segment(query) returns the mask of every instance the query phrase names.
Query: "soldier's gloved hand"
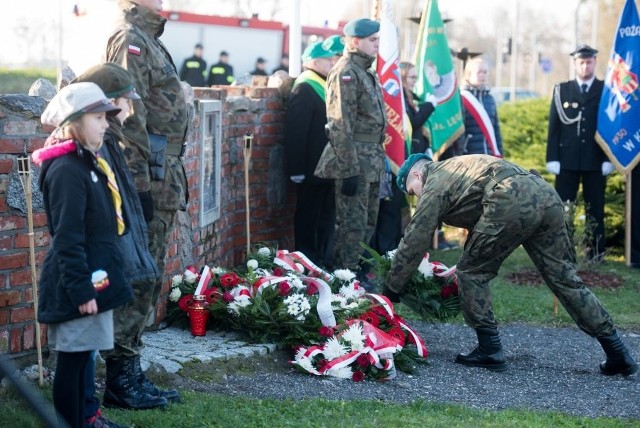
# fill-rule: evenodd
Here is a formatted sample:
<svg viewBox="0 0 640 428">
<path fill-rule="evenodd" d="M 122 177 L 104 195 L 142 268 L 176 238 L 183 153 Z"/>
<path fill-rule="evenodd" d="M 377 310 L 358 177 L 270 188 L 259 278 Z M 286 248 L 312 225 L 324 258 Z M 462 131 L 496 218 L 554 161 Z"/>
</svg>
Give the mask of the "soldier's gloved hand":
<svg viewBox="0 0 640 428">
<path fill-rule="evenodd" d="M 602 175 L 605 176 L 606 176 L 612 173 L 615 169 L 614 165 L 610 162 L 606 162 L 606 161 L 602 163 L 601 167 Z"/>
<path fill-rule="evenodd" d="M 305 178 L 305 175 L 303 174 L 301 175 L 296 175 L 290 176 L 290 180 L 294 183 L 299 184 L 303 182 Z"/>
<path fill-rule="evenodd" d="M 437 97 L 433 94 L 429 93 L 427 93 L 425 97 L 425 101 L 428 102 L 432 104 L 434 108 L 438 106 L 438 101 Z"/>
<path fill-rule="evenodd" d="M 560 162 L 556 161 L 546 162 L 546 167 L 547 171 L 557 176 L 560 172 Z"/>
<path fill-rule="evenodd" d="M 141 204 L 145 221 L 148 223 L 153 219 L 154 211 L 154 202 L 150 191 L 145 191 L 141 192 L 138 192 L 138 194 Z"/>
<path fill-rule="evenodd" d="M 385 286 L 383 289 L 383 295 L 388 298 L 391 302 L 395 303 L 399 303 L 400 301 L 400 294 L 397 293 Z"/>
<path fill-rule="evenodd" d="M 354 177 L 349 177 L 342 180 L 341 193 L 346 196 L 354 196 L 356 193 L 358 185 L 358 176 L 352 176 Z"/>
</svg>

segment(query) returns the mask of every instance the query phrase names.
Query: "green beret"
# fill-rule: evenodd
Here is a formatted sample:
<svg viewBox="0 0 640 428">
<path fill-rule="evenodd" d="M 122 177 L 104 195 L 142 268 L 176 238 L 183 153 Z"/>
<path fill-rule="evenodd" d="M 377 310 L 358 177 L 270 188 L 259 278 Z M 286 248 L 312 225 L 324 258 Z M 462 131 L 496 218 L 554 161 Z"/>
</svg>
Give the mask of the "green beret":
<svg viewBox="0 0 640 428">
<path fill-rule="evenodd" d="M 342 55 L 345 46 L 340 35 L 332 35 L 323 41 L 322 45 L 324 49 L 330 51 L 335 55 Z"/>
<path fill-rule="evenodd" d="M 397 175 L 396 183 L 398 187 L 402 192 L 407 193 L 406 185 L 406 181 L 409 173 L 411 169 L 419 160 L 424 159 L 432 161 L 431 157 L 426 154 L 422 153 L 417 153 L 409 156 L 404 162 L 400 168 Z"/>
<path fill-rule="evenodd" d="M 301 57 L 302 62 L 304 63 L 314 59 L 321 58 L 330 58 L 335 55 L 332 51 L 326 50 L 323 46 L 323 42 L 316 42 L 307 46 Z"/>
<path fill-rule="evenodd" d="M 111 62 L 106 62 L 92 67 L 76 78 L 72 83 L 81 82 L 91 82 L 97 84 L 102 90 L 108 98 L 117 98 L 140 99 L 139 95 L 136 93 L 133 80 L 129 72 L 118 64 Z"/>
<path fill-rule="evenodd" d="M 375 33 L 379 32 L 380 26 L 378 22 L 365 18 L 355 19 L 348 22 L 344 27 L 343 32 L 345 36 L 362 38 L 367 37 Z"/>
</svg>

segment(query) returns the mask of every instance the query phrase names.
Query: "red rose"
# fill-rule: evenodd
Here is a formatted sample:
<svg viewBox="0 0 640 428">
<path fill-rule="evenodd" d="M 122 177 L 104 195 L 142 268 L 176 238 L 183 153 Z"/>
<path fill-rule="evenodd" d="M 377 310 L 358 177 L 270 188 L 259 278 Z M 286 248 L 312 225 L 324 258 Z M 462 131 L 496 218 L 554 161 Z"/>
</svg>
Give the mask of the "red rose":
<svg viewBox="0 0 640 428">
<path fill-rule="evenodd" d="M 326 337 L 333 337 L 334 333 L 334 329 L 332 327 L 322 326 L 321 328 L 320 326 L 319 333 L 320 335 Z"/>
<path fill-rule="evenodd" d="M 199 273 L 196 267 L 192 265 L 190 265 L 185 269 L 197 275 Z"/>
<path fill-rule="evenodd" d="M 380 323 L 380 318 L 374 312 L 370 311 L 364 313 L 358 318 L 367 322 L 373 326 L 378 327 Z"/>
<path fill-rule="evenodd" d="M 192 294 L 188 294 L 181 297 L 178 302 L 178 305 L 181 310 L 185 312 L 188 312 L 188 308 L 191 303 L 193 299 L 193 295 Z"/>
<path fill-rule="evenodd" d="M 239 278 L 237 274 L 234 272 L 230 272 L 232 273 L 227 273 L 223 274 L 220 278 L 220 282 L 223 287 L 231 288 L 236 286 L 239 282 Z"/>
<path fill-rule="evenodd" d="M 291 287 L 288 282 L 285 281 L 278 284 L 279 294 L 281 296 L 287 296 L 291 290 Z"/>
<path fill-rule="evenodd" d="M 442 287 L 440 293 L 441 298 L 445 299 L 451 296 L 452 292 L 452 287 L 450 286 L 444 286 L 446 287 Z"/>
<path fill-rule="evenodd" d="M 285 276 L 286 274 L 284 270 L 278 267 L 275 267 L 273 270 L 273 275 L 276 276 Z"/>
<path fill-rule="evenodd" d="M 387 333 L 397 339 L 399 343 L 399 345 L 404 346 L 405 342 L 405 336 L 404 332 L 401 328 L 397 327 L 392 327 Z"/>
<path fill-rule="evenodd" d="M 311 283 L 307 286 L 306 290 L 306 294 L 310 296 L 315 294 L 318 293 L 318 288 L 315 284 Z"/>
<path fill-rule="evenodd" d="M 226 303 L 230 303 L 235 300 L 234 299 L 233 295 L 228 291 L 225 291 L 222 296 L 222 298 Z"/>
<path fill-rule="evenodd" d="M 366 354 L 361 354 L 356 360 L 356 364 L 361 367 L 364 368 L 368 367 L 371 363 L 370 364 L 369 356 Z"/>
<path fill-rule="evenodd" d="M 360 382 L 364 380 L 365 376 L 364 372 L 357 370 L 353 372 L 352 379 L 355 382 Z"/>
</svg>

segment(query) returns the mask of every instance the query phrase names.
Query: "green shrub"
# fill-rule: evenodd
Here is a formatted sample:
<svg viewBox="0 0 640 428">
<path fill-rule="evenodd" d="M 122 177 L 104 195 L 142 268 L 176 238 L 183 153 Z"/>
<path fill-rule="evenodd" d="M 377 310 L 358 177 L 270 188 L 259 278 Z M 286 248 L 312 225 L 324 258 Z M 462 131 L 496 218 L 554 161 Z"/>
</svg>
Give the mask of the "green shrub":
<svg viewBox="0 0 640 428">
<path fill-rule="evenodd" d="M 56 70 L 23 69 L 12 69 L 0 68 L 0 94 L 26 94 L 33 83 L 39 78 L 44 78 L 49 80 L 56 86 Z"/>
<path fill-rule="evenodd" d="M 555 182 L 554 176 L 546 172 L 546 146 L 550 100 L 546 99 L 534 99 L 501 104 L 499 108 L 499 117 L 505 158 L 527 168 L 533 168 L 539 171 L 550 184 Z M 605 213 L 606 243 L 607 247 L 618 247 L 613 250 L 618 253 L 624 247 L 624 183 L 620 174 L 615 173 L 607 179 Z M 576 213 L 578 217 L 585 212 L 581 201 L 580 206 Z M 581 190 L 577 198 L 582 201 L 582 195 Z"/>
</svg>

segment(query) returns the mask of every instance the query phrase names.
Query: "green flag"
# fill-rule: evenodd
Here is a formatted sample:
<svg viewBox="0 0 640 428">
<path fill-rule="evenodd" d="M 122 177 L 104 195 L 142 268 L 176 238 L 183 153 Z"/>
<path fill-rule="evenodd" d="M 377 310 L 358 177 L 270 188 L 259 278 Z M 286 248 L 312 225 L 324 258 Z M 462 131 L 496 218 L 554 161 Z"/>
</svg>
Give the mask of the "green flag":
<svg viewBox="0 0 640 428">
<path fill-rule="evenodd" d="M 436 156 L 440 155 L 448 147 L 464 132 L 461 101 L 454 67 L 442 19 L 438 7 L 437 0 L 427 0 L 422 15 L 414 60 L 418 76 L 415 91 L 421 102 L 425 102 L 431 93 L 437 100 L 438 104 L 434 112 L 425 125 L 426 131 L 431 143 L 431 148 Z"/>
</svg>

